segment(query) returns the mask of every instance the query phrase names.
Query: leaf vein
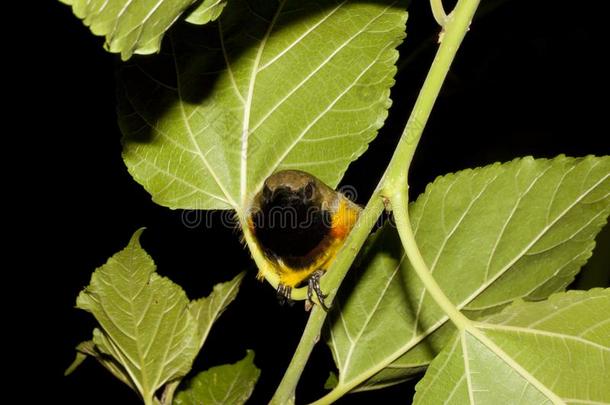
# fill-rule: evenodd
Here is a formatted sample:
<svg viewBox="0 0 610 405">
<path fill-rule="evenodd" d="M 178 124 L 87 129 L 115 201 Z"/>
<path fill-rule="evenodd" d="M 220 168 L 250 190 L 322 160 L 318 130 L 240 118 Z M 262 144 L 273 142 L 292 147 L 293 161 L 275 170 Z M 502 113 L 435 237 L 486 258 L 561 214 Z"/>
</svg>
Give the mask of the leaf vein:
<svg viewBox="0 0 610 405">
<path fill-rule="evenodd" d="M 437 252 L 437 254 L 430 268 L 430 272 L 433 273 L 436 268 L 439 259 L 446 247 L 447 242 L 448 242 L 462 223 L 474 205 L 481 197 L 492 183 L 497 179 L 498 175 L 496 175 L 482 187 L 479 193 L 473 198 L 451 230 L 445 237 Z M 414 324 L 416 325 L 419 321 L 420 316 L 423 305 L 424 298 L 426 294 L 426 289 L 422 288 L 418 303 Z M 456 183 L 451 183 L 447 190 L 448 190 Z M 417 334 L 417 326 L 414 330 L 414 334 Z M 443 205 L 446 195 L 446 193 L 443 199 Z"/>
<path fill-rule="evenodd" d="M 311 27 L 306 30 L 305 32 L 289 45 L 281 51 L 274 57 L 269 61 L 259 68 L 259 73 L 267 68 L 274 63 L 291 49 L 299 43 L 313 31 L 317 28 L 329 18 L 345 4 L 348 0 L 345 0 L 327 14 L 321 19 L 317 22 Z"/>
<path fill-rule="evenodd" d="M 483 280 L 487 281 L 489 278 L 489 273 L 491 268 L 491 264 L 496 254 L 499 245 L 506 231 L 506 230 L 523 199 L 525 197 L 538 181 L 541 178 L 553 167 L 550 165 L 535 177 L 524 191 L 518 196 L 497 237 L 490 253 L 488 259 Z M 519 175 L 521 170 L 521 166 L 515 176 L 515 180 Z"/>
<path fill-rule="evenodd" d="M 247 179 L 247 164 L 248 142 L 250 133 L 255 131 L 250 131 L 250 117 L 254 93 L 254 88 L 257 76 L 257 72 L 262 56 L 263 51 L 280 14 L 285 4 L 286 0 L 280 0 L 276 11 L 263 38 L 261 39 L 254 63 L 251 72 L 247 97 L 244 107 L 242 130 L 240 185 L 241 183 L 240 192 L 242 207 L 245 207 L 246 203 Z"/>
<path fill-rule="evenodd" d="M 195 190 L 198 192 L 220 201 L 228 205 L 233 205 L 228 201 L 222 197 L 209 192 L 201 188 L 178 177 L 166 169 L 162 168 L 155 163 L 157 162 L 150 162 L 142 156 L 136 152 L 132 150 L 131 153 L 138 157 L 143 164 L 154 167 L 157 170 L 163 174 L 190 188 Z"/>
<path fill-rule="evenodd" d="M 404 256 L 395 268 L 386 282 L 379 295 L 375 303 L 367 315 L 367 316 L 354 340 L 354 344 L 351 345 L 346 356 L 345 363 L 345 368 L 346 370 L 351 360 L 352 355 L 357 343 L 360 339 L 365 331 L 368 324 L 372 319 L 374 315 L 382 301 L 387 290 L 396 276 L 404 260 Z"/>
<path fill-rule="evenodd" d="M 366 28 L 372 24 L 383 15 L 384 15 L 391 6 L 387 6 L 381 13 L 371 20 L 338 47 L 314 69 L 300 82 L 295 86 L 266 113 L 253 128 L 250 132 L 255 132 L 277 109 L 299 89 L 303 86 L 333 59 L 333 58 L 356 38 L 365 32 Z M 381 55 L 388 47 L 384 47 L 382 52 L 375 58 L 374 63 L 368 66 L 365 70 L 366 72 L 375 63 L 377 62 Z M 348 87 L 350 90 L 363 74 L 360 74 L 355 81 L 350 84 Z M 346 93 L 342 92 L 339 98 L 340 98 Z"/>
<path fill-rule="evenodd" d="M 362 78 L 378 60 L 383 53 L 389 48 L 386 45 L 376 57 L 371 64 L 370 64 L 356 77 L 354 81 L 341 92 L 309 125 L 301 132 L 284 152 L 280 156 L 276 161 L 269 166 L 269 169 L 255 190 L 261 189 L 262 183 L 269 175 L 275 171 L 280 164 L 295 147 L 306 134 L 327 112 L 331 110 L 336 103 Z M 321 163 L 319 162 L 314 162 L 309 165 L 313 165 L 327 163 L 333 161 L 329 160 Z M 336 161 L 345 160 L 345 158 L 335 159 Z M 308 165 L 305 163 L 301 165 Z"/>
<path fill-rule="evenodd" d="M 225 197 L 225 201 L 231 206 L 235 208 L 238 206 L 223 185 L 218 176 L 209 163 L 202 151 L 199 144 L 196 139 L 189 122 L 186 118 L 186 112 L 184 106 L 184 100 L 182 95 L 181 86 L 180 72 L 175 51 L 173 55 L 174 57 L 174 62 L 177 81 L 179 104 L 181 113 L 187 133 L 192 144 L 195 148 L 197 154 L 207 170 L 210 174 L 224 195 Z M 175 46 L 172 47 L 175 50 Z M 206 193 L 210 195 L 212 194 Z"/>
</svg>

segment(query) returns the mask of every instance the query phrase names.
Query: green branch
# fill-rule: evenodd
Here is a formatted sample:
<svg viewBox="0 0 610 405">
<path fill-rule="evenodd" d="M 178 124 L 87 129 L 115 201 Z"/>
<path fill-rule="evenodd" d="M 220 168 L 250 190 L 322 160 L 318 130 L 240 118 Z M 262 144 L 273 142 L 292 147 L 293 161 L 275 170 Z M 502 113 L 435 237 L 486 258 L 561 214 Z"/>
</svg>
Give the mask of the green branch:
<svg viewBox="0 0 610 405">
<path fill-rule="evenodd" d="M 386 178 L 383 184 L 383 195 L 388 197 L 399 191 L 408 189 L 408 171 L 418 142 L 429 117 L 436 99 L 459 47 L 467 32 L 480 0 L 459 0 L 455 8 L 447 18 L 444 28 L 444 35 L 434 60 L 419 94 L 407 124 L 404 129 L 398 146 L 386 172 Z"/>
<path fill-rule="evenodd" d="M 396 209 L 401 211 L 396 220 L 403 229 L 401 236 L 409 253 L 409 260 L 421 260 L 410 226 L 407 208 L 408 204 L 407 197 L 408 186 L 407 175 L 413 156 L 436 99 L 458 49 L 468 29 L 480 0 L 459 0 L 454 11 L 445 19 L 443 39 L 390 163 L 376 190 L 364 210 L 333 265 L 322 279 L 322 288 L 329 293 L 329 303 L 331 303 L 342 281 L 384 207 L 382 198 L 390 198 Z M 294 403 L 296 386 L 310 354 L 318 340 L 327 314 L 316 306 L 311 315 L 292 360 L 270 403 L 278 405 Z M 430 279 L 422 280 L 431 294 L 448 314 L 457 320 L 462 316 L 443 294 L 434 281 L 422 261 L 418 264 L 420 277 L 428 275 Z M 320 404 L 330 403 L 343 395 L 346 391 L 338 387 L 316 402 Z"/>
<path fill-rule="evenodd" d="M 415 150 L 412 146 L 417 144 L 421 135 L 421 131 L 411 134 L 408 124 L 402 135 L 402 139 L 406 140 L 406 146 L 397 148 L 395 156 L 397 165 L 392 166 L 393 160 L 390 165 L 383 193 L 391 202 L 398 231 L 406 253 L 416 272 L 430 295 L 458 328 L 463 329 L 467 326 L 468 321 L 447 297 L 432 276 L 422 257 L 415 240 L 408 214 L 408 172 Z M 410 117 L 409 122 L 427 122 L 435 100 L 439 93 L 457 51 L 462 42 L 469 27 L 480 0 L 460 0 L 456 6 L 455 10 L 447 17 L 444 37 Z"/>
<path fill-rule="evenodd" d="M 398 192 L 390 197 L 393 207 L 393 212 L 400 238 L 407 256 L 416 273 L 422 282 L 426 290 L 457 327 L 462 330 L 467 328 L 469 321 L 456 307 L 449 299 L 433 277 L 426 264 L 417 246 L 408 213 L 408 201 L 406 193 Z"/>
<path fill-rule="evenodd" d="M 433 16 L 437 22 L 441 27 L 444 27 L 448 17 L 444 9 L 442 2 L 442 0 L 430 0 L 430 3 Z"/>
</svg>

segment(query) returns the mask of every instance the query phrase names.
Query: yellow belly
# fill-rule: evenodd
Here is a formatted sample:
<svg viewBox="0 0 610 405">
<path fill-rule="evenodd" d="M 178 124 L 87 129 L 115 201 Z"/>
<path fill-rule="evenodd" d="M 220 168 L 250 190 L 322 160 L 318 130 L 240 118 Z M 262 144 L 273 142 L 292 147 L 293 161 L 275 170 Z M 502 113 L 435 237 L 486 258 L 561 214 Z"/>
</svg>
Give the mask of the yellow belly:
<svg viewBox="0 0 610 405">
<path fill-rule="evenodd" d="M 288 266 L 280 260 L 278 262 L 275 266 L 277 272 L 280 278 L 280 283 L 290 287 L 297 287 L 306 281 L 314 271 L 321 269 L 326 270 L 331 266 L 332 262 L 341 246 L 343 241 L 337 241 L 335 240 L 329 247 L 325 249 L 324 253 L 314 260 L 309 267 L 303 268 L 295 269 Z"/>
<path fill-rule="evenodd" d="M 317 254 L 310 265 L 304 268 L 292 268 L 285 264 L 281 259 L 273 264 L 276 271 L 280 279 L 280 283 L 290 287 L 296 287 L 302 284 L 310 277 L 312 273 L 319 269 L 328 270 L 356 221 L 360 212 L 360 207 L 350 202 L 348 199 L 342 198 L 336 213 L 332 216 L 332 225 L 327 239 L 324 244 L 324 248 Z"/>
</svg>

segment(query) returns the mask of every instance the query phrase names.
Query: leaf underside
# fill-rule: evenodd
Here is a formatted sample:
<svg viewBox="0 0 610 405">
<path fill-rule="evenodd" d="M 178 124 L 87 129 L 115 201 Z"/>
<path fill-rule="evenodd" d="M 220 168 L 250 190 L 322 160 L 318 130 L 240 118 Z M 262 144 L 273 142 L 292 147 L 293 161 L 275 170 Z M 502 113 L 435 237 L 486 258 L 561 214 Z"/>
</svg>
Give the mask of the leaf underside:
<svg viewBox="0 0 610 405">
<path fill-rule="evenodd" d="M 546 302 L 517 302 L 498 314 L 486 319 L 484 323 L 476 323 L 474 335 L 468 331 L 457 334 L 454 338 L 432 363 L 425 377 L 418 383 L 414 404 L 444 403 L 463 404 L 539 404 L 551 403 L 596 404 L 610 403 L 610 390 L 607 385 L 610 380 L 610 370 L 607 366 L 610 361 L 610 289 L 595 289 L 587 292 L 575 291 L 553 295 Z"/>
<path fill-rule="evenodd" d="M 240 274 L 230 281 L 216 285 L 208 297 L 190 302 L 180 287 L 156 273 L 154 262 L 141 247 L 138 240 L 143 230 L 139 230 L 133 236 L 127 247 L 110 258 L 107 263 L 94 272 L 89 286 L 80 293 L 77 300 L 77 307 L 92 313 L 100 325 L 93 332 L 93 340 L 81 343 L 77 348 L 78 353 L 94 357 L 118 378 L 138 392 L 145 401 L 151 401 L 164 384 L 178 381 L 189 372 L 194 359 L 206 340 L 212 325 L 236 295 L 244 273 Z M 76 361 L 68 370 L 72 371 L 84 358 L 78 354 Z"/>
<path fill-rule="evenodd" d="M 237 275 L 233 280 L 215 285 L 211 294 L 206 297 L 191 301 L 189 309 L 194 319 L 197 326 L 195 336 L 196 341 L 200 350 L 202 347 L 213 325 L 227 307 L 237 296 L 241 282 L 246 273 L 244 272 Z"/>
<path fill-rule="evenodd" d="M 119 90 L 119 121 L 124 137 L 124 159 L 132 176 L 143 185 L 157 203 L 172 208 L 197 209 L 234 209 L 242 216 L 264 180 L 275 171 L 283 169 L 303 169 L 313 174 L 334 188 L 350 163 L 362 154 L 383 123 L 390 103 L 389 94 L 395 72 L 396 46 L 403 40 L 406 15 L 403 2 L 379 1 L 370 2 L 317 0 L 268 2 L 236 0 L 228 3 L 218 22 L 201 27 L 183 26 L 173 34 L 167 51 L 152 60 L 138 60 L 121 68 Z"/>
<path fill-rule="evenodd" d="M 95 271 L 89 285 L 77 298 L 77 307 L 92 312 L 101 327 L 95 331 L 93 341 L 98 349 L 105 354 L 111 356 L 123 365 L 133 383 L 144 398 L 152 398 L 154 394 L 165 382 L 182 376 L 189 372 L 191 363 L 198 351 L 194 341 L 195 325 L 188 311 L 189 302 L 184 292 L 169 280 L 156 275 L 154 262 L 139 245 L 139 237 L 142 231 L 138 231 L 124 250 L 111 257 L 106 264 Z"/>
<path fill-rule="evenodd" d="M 225 404 L 240 405 L 245 403 L 250 396 L 260 375 L 260 371 L 254 364 L 254 352 L 248 350 L 246 357 L 234 364 L 221 365 L 199 373 L 187 382 L 185 388 L 179 391 L 175 399 L 174 404 L 178 405 Z"/>
<path fill-rule="evenodd" d="M 84 24 L 90 28 L 93 34 L 105 37 L 105 48 L 111 53 L 120 53 L 123 60 L 127 60 L 135 54 L 145 55 L 159 52 L 162 39 L 169 29 L 192 5 L 196 5 L 195 9 L 187 15 L 186 21 L 195 24 L 204 24 L 214 20 L 219 17 L 225 6 L 227 0 L 77 0 L 59 0 L 65 4 L 70 5 L 76 17 L 82 19 Z"/>
<path fill-rule="evenodd" d="M 203 0 L 196 9 L 192 11 L 186 19 L 187 22 L 195 24 L 204 24 L 215 20 L 219 17 L 227 3 L 228 0 Z"/>
<path fill-rule="evenodd" d="M 411 219 L 419 248 L 434 277 L 453 303 L 469 317 L 478 318 L 498 311 L 517 298 L 539 300 L 565 288 L 591 254 L 595 236 L 605 223 L 610 209 L 610 157 L 577 159 L 561 156 L 552 160 L 525 158 L 440 177 L 410 207 Z M 455 330 L 441 310 L 426 292 L 405 256 L 394 228 L 385 225 L 378 233 L 360 269 L 355 269 L 350 276 L 358 280 L 353 290 L 335 301 L 328 341 L 340 373 L 336 389 L 344 391 L 374 389 L 404 381 L 423 369 L 452 338 Z"/>
</svg>

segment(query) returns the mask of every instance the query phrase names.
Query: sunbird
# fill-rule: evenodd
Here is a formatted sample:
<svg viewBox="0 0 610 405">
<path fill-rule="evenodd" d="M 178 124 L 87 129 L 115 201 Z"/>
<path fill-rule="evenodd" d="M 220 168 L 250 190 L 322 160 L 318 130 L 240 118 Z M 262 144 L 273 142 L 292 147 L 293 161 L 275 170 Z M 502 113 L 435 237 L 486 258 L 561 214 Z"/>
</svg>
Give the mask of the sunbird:
<svg viewBox="0 0 610 405">
<path fill-rule="evenodd" d="M 307 299 L 305 303 L 306 310 L 310 310 L 313 304 L 312 298 L 315 293 L 322 308 L 328 310 L 324 300 L 326 296 L 320 289 L 320 279 L 330 267 L 343 243 L 355 224 L 362 209 L 340 192 L 333 189 L 311 174 L 297 170 L 283 170 L 273 174 L 266 179 L 262 188 L 255 196 L 249 211 L 248 225 L 271 268 L 278 274 L 280 280 L 277 291 L 280 302 L 291 302 L 292 288 L 304 286 L 307 282 Z"/>
</svg>

